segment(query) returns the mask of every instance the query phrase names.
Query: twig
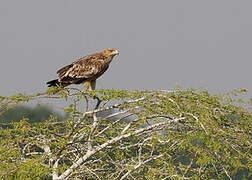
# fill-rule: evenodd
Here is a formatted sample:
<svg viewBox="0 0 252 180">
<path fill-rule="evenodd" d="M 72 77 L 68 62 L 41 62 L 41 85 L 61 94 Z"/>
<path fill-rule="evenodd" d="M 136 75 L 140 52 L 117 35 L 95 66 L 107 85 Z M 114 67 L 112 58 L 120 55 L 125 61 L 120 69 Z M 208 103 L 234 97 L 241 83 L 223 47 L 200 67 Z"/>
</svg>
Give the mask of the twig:
<svg viewBox="0 0 252 180">
<path fill-rule="evenodd" d="M 88 150 L 92 150 L 92 145 L 91 138 L 95 130 L 98 125 L 98 123 L 99 123 L 97 118 L 96 113 L 93 113 L 93 122 L 90 133 L 89 132 L 88 141 Z M 99 108 L 99 106 L 101 103 L 102 101 L 98 98 L 100 97 L 95 96 L 96 100 L 97 98 L 97 103 L 95 107 L 95 110 Z"/>
<path fill-rule="evenodd" d="M 190 115 L 199 123 L 201 127 L 205 132 L 208 136 L 208 131 L 207 133 L 206 129 L 203 124 L 199 121 L 198 117 L 190 113 L 184 113 Z"/>
<path fill-rule="evenodd" d="M 143 165 L 152 160 L 158 159 L 159 158 L 163 156 L 163 154 L 160 155 L 156 156 L 154 156 L 152 157 L 142 162 L 143 161 L 141 161 L 131 169 L 125 174 L 119 179 L 122 180 L 126 178 L 129 174 Z"/>
</svg>

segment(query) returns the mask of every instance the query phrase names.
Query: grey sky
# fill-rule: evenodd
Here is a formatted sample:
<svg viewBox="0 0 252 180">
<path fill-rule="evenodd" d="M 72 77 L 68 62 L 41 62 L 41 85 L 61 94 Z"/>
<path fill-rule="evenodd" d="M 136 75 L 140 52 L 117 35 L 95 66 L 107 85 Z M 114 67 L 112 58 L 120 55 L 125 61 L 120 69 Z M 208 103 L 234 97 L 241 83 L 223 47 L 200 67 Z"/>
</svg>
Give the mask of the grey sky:
<svg viewBox="0 0 252 180">
<path fill-rule="evenodd" d="M 250 98 L 252 94 L 251 72 L 252 62 L 252 1 L 244 0 L 211 0 L 206 1 L 198 0 L 129 0 L 125 1 L 121 0 L 71 0 L 0 0 L 0 95 L 11 95 L 18 92 L 33 93 L 46 90 L 46 81 L 56 78 L 56 70 L 82 56 L 111 47 L 117 48 L 120 52 L 120 56 L 113 61 L 109 70 L 98 81 L 98 88 L 156 89 L 173 89 L 176 83 L 186 88 L 195 87 L 193 88 L 204 87 L 215 93 L 228 91 L 237 88 L 248 88 Z"/>
</svg>

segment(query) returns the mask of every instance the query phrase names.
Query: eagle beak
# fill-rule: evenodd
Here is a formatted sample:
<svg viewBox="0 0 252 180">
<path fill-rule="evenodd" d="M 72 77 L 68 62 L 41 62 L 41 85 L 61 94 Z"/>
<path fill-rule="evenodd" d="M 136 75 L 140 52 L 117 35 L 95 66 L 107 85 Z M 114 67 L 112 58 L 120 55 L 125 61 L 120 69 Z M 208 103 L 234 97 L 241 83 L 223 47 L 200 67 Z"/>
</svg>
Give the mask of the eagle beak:
<svg viewBox="0 0 252 180">
<path fill-rule="evenodd" d="M 119 55 L 119 53 L 117 49 L 115 52 L 115 55 Z"/>
</svg>

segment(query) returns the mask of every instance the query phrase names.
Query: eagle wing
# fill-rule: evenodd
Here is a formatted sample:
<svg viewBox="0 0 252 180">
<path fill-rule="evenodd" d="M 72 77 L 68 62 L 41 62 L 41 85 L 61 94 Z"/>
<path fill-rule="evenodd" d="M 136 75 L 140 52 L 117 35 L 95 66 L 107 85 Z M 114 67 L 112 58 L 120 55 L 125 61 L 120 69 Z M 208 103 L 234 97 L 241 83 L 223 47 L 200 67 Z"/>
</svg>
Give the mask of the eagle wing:
<svg viewBox="0 0 252 180">
<path fill-rule="evenodd" d="M 88 56 L 84 57 L 73 63 L 64 67 L 57 71 L 57 73 L 59 76 L 59 82 L 72 84 L 73 83 L 77 83 L 81 81 L 89 80 L 93 80 L 98 78 L 100 76 L 107 70 L 108 66 L 108 65 L 104 60 L 105 57 L 99 56 L 101 55 L 95 54 L 97 55 Z"/>
</svg>

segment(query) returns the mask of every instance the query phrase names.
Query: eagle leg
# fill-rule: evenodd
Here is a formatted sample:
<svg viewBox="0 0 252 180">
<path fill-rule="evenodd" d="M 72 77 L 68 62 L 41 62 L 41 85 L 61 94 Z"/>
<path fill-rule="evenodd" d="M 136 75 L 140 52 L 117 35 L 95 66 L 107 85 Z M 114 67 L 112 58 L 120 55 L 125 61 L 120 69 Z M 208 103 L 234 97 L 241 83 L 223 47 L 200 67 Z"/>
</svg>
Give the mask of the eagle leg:
<svg viewBox="0 0 252 180">
<path fill-rule="evenodd" d="M 91 89 L 94 90 L 95 90 L 96 86 L 96 80 L 92 80 L 94 81 L 91 81 Z"/>
<path fill-rule="evenodd" d="M 91 80 L 93 81 L 87 81 L 83 83 L 83 86 L 85 90 L 95 90 L 96 84 L 96 80 Z"/>
</svg>

